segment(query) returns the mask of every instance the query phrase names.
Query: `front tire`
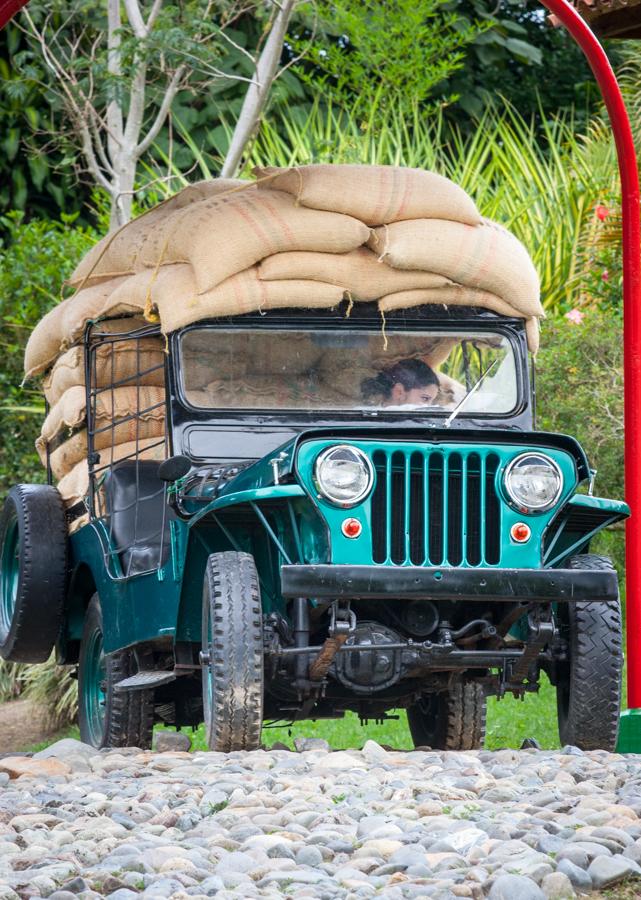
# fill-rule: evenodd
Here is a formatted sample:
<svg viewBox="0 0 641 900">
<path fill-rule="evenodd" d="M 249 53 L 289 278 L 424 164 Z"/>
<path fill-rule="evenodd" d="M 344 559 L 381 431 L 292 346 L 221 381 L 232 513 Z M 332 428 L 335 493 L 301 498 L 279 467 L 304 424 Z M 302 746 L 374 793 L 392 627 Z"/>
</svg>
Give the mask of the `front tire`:
<svg viewBox="0 0 641 900">
<path fill-rule="evenodd" d="M 569 660 L 559 674 L 557 689 L 557 713 L 561 744 L 576 746 L 583 750 L 603 749 L 614 753 L 617 743 L 621 697 L 622 664 L 622 626 L 620 601 L 592 602 L 578 601 L 559 605 L 558 615 L 562 635 L 568 642 Z M 592 553 L 569 558 L 565 568 L 589 570 L 615 570 L 610 560 Z"/>
<path fill-rule="evenodd" d="M 78 716 L 81 740 L 97 749 L 133 746 L 147 749 L 151 747 L 153 726 L 153 690 L 115 692 L 115 686 L 118 682 L 135 673 L 137 669 L 133 652 L 129 650 L 122 650 L 108 655 L 104 653 L 102 613 L 97 593 L 92 599 L 87 609 L 80 650 L 78 684 Z"/>
<path fill-rule="evenodd" d="M 436 750 L 446 750 L 461 751 L 477 749 L 483 747 L 485 735 L 486 700 L 483 686 L 472 682 L 467 683 L 455 682 L 448 691 L 424 696 L 419 702 L 408 709 L 408 724 L 415 747 L 428 746 Z"/>
<path fill-rule="evenodd" d="M 252 555 L 239 552 L 224 552 L 210 555 L 207 562 L 203 592 L 202 633 L 203 661 L 203 707 L 207 742 L 210 750 L 222 752 L 254 750 L 260 748 L 263 714 L 264 680 L 262 610 L 256 567 Z"/>
</svg>

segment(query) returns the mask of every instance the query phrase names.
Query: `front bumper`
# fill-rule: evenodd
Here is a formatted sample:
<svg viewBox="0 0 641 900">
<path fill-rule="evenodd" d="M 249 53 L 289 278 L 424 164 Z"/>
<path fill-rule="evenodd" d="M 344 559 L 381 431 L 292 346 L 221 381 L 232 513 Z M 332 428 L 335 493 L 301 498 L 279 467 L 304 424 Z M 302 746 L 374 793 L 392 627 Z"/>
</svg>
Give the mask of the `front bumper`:
<svg viewBox="0 0 641 900">
<path fill-rule="evenodd" d="M 616 573 L 612 571 L 560 569 L 494 569 L 329 565 L 282 565 L 281 570 L 282 595 L 286 598 L 299 597 L 321 599 L 372 599 L 389 600 L 415 599 L 477 601 L 499 601 L 537 603 L 582 601 L 601 602 L 614 601 L 619 597 Z"/>
</svg>

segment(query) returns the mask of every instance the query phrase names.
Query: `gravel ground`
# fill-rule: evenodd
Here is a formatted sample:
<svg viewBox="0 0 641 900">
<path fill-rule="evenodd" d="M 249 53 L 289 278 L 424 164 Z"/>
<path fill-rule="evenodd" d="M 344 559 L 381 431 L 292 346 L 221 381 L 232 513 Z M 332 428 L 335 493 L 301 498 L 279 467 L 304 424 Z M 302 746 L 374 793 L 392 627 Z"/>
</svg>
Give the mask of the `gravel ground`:
<svg viewBox="0 0 641 900">
<path fill-rule="evenodd" d="M 562 751 L 392 752 L 371 741 L 360 751 L 329 751 L 323 740 L 297 741 L 300 752 L 276 750 L 229 754 L 172 752 L 97 751 L 68 739 L 32 757 L 0 758 L 0 900 L 41 896 L 59 900 L 102 897 L 124 900 L 138 896 L 154 898 L 351 898 L 488 897 L 492 900 L 538 900 L 569 897 L 605 888 L 641 874 L 641 759 L 566 748 Z"/>
</svg>

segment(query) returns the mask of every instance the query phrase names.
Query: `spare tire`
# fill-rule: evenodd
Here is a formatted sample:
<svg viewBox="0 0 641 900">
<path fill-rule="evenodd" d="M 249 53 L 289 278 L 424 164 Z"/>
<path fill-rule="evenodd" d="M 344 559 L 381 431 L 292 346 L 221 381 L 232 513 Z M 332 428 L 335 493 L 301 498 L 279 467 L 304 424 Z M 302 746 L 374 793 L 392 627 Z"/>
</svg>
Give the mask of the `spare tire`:
<svg viewBox="0 0 641 900">
<path fill-rule="evenodd" d="M 37 663 L 46 661 L 50 655 L 60 629 L 65 593 L 67 570 L 67 532 L 63 502 L 58 490 L 54 486 L 21 484 L 13 487 L 9 492 L 0 516 L 0 657 L 11 662 Z"/>
</svg>

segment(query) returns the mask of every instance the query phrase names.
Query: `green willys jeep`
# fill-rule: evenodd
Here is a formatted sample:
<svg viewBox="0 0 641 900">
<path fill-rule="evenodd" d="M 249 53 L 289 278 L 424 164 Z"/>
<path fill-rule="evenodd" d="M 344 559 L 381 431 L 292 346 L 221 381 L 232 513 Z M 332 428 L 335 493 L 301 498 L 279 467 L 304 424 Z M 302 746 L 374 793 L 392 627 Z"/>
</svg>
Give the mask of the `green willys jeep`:
<svg viewBox="0 0 641 900">
<path fill-rule="evenodd" d="M 580 747 L 614 749 L 618 726 L 622 657 L 621 618 L 616 574 L 609 560 L 588 552 L 597 532 L 629 514 L 625 503 L 592 496 L 592 474 L 585 453 L 573 437 L 534 430 L 534 380 L 529 366 L 524 322 L 475 308 L 425 306 L 389 314 L 383 331 L 375 304 L 360 303 L 352 310 L 282 310 L 200 322 L 170 334 L 165 359 L 165 432 L 154 443 L 134 437 L 134 449 L 124 459 L 105 452 L 96 415 L 97 398 L 117 386 L 96 386 L 96 353 L 107 344 L 147 340 L 160 332 L 154 324 L 132 331 L 91 323 L 84 332 L 88 487 L 83 501 L 66 510 L 54 485 L 17 485 L 8 493 L 0 525 L 1 552 L 0 653 L 7 660 L 38 663 L 54 649 L 59 663 L 78 668 L 80 736 L 94 746 L 150 746 L 153 725 L 205 726 L 209 748 L 224 752 L 259 748 L 263 724 L 340 717 L 352 709 L 365 721 L 405 708 L 415 746 L 465 750 L 483 744 L 486 696 L 536 692 L 543 671 L 557 689 L 560 740 Z M 134 431 L 149 411 L 140 405 L 126 416 Z M 140 385 L 146 372 L 138 371 L 126 383 Z"/>
</svg>

